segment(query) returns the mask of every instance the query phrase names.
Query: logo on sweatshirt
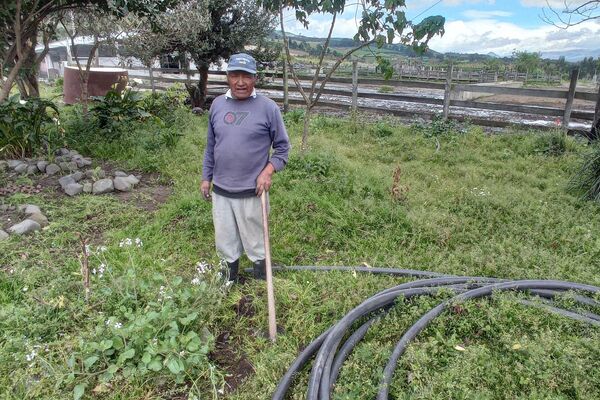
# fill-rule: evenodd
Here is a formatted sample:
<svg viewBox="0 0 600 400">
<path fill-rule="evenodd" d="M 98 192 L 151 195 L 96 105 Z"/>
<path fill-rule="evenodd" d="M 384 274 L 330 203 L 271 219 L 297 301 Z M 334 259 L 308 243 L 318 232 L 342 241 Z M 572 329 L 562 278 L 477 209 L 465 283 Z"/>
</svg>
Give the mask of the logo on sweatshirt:
<svg viewBox="0 0 600 400">
<path fill-rule="evenodd" d="M 224 115 L 223 122 L 228 125 L 232 125 L 239 126 L 246 118 L 249 114 L 249 111 L 231 112 L 232 111 L 228 112 Z"/>
</svg>

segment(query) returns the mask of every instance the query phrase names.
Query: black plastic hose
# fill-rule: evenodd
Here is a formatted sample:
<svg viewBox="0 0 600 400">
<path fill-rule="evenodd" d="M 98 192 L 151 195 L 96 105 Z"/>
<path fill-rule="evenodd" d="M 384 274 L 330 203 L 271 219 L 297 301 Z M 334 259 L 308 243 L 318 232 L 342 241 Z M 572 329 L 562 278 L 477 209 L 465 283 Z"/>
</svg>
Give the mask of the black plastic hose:
<svg viewBox="0 0 600 400">
<path fill-rule="evenodd" d="M 279 383 L 273 395 L 272 400 L 283 400 L 294 378 L 316 353 L 309 380 L 307 395 L 307 400 L 328 400 L 344 362 L 357 344 L 364 338 L 365 334 L 382 312 L 390 309 L 399 297 L 409 298 L 417 296 L 436 294 L 440 291 L 451 291 L 457 295 L 442 302 L 425 314 L 408 329 L 397 344 L 385 368 L 378 395 L 377 400 L 388 399 L 389 386 L 399 358 L 403 353 L 410 342 L 451 304 L 477 298 L 490 296 L 496 291 L 520 291 L 544 299 L 537 302 L 522 299 L 518 300 L 522 305 L 538 307 L 583 323 L 600 327 L 600 316 L 591 312 L 566 310 L 555 305 L 551 300 L 573 290 L 595 294 L 600 293 L 600 288 L 594 286 L 570 282 L 547 280 L 533 280 L 513 281 L 482 277 L 463 277 L 409 269 L 358 267 L 330 267 L 296 266 L 297 267 L 275 268 L 273 270 L 310 271 L 352 271 L 424 278 L 430 278 L 408 282 L 382 291 L 369 298 L 351 311 L 306 347 L 294 361 Z M 593 307 L 600 307 L 600 303 L 594 299 L 580 294 L 575 294 L 570 297 L 578 304 Z M 352 326 L 357 322 L 366 319 L 351 335 L 340 345 Z"/>
</svg>

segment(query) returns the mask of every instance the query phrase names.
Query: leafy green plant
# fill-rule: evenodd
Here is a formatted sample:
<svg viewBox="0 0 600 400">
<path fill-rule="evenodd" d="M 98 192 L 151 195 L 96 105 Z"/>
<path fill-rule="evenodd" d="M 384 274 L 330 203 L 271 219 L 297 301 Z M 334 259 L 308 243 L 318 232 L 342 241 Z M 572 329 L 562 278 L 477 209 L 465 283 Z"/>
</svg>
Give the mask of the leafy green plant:
<svg viewBox="0 0 600 400">
<path fill-rule="evenodd" d="M 133 261 L 143 244 L 140 238 L 132 239 L 126 238 L 118 245 L 123 250 L 113 251 L 111 256 L 105 256 L 104 250 L 98 250 L 94 255 L 93 265 L 100 263 L 91 270 L 92 301 L 104 299 L 103 312 L 89 316 L 96 320 L 92 335 L 79 337 L 79 349 L 68 358 L 67 365 L 71 371 L 64 380 L 65 385 L 74 385 L 74 398 L 81 397 L 89 386 L 100 390 L 111 382 L 123 379 L 137 379 L 159 378 L 177 384 L 183 384 L 186 379 L 199 377 L 212 367 L 207 355 L 214 345 L 214 338 L 207 326 L 210 311 L 228 289 L 230 285 L 224 261 L 216 265 L 200 262 L 196 264 L 195 272 L 191 277 L 169 276 L 159 273 L 148 276 L 140 272 Z M 119 260 L 128 259 L 123 266 L 119 266 Z M 221 382 L 212 383 L 218 386 Z"/>
<path fill-rule="evenodd" d="M 183 106 L 186 98 L 187 94 L 180 85 L 176 84 L 177 85 L 170 86 L 166 91 L 158 91 L 143 98 L 142 105 L 145 111 L 146 111 L 165 120 L 170 120 L 173 116 L 173 111 L 177 108 Z"/>
<path fill-rule="evenodd" d="M 131 121 L 145 119 L 152 116 L 144 108 L 142 93 L 127 88 L 123 92 L 119 92 L 114 88 L 107 92 L 106 96 L 97 96 L 93 98 L 98 101 L 93 107 L 91 111 L 94 117 L 97 119 L 99 127 L 107 137 L 112 138 L 119 136 L 121 132 L 122 125 Z"/>
<path fill-rule="evenodd" d="M 304 115 L 305 113 L 303 109 L 295 109 L 286 113 L 283 117 L 286 124 L 298 124 L 304 119 Z"/>
<path fill-rule="evenodd" d="M 59 120 L 59 111 L 55 104 L 50 100 L 38 98 L 31 98 L 26 101 L 20 100 L 18 93 L 0 104 L 0 156 L 9 157 L 22 157 L 43 151 L 48 152 L 57 144 L 63 132 Z"/>
<path fill-rule="evenodd" d="M 584 199 L 600 202 L 600 145 L 593 146 L 591 151 L 583 155 L 579 165 L 575 173 L 570 180 L 569 185 L 570 190 L 578 194 Z"/>
<path fill-rule="evenodd" d="M 394 91 L 394 87 L 387 85 L 383 85 L 378 88 L 378 93 L 393 93 Z"/>
<path fill-rule="evenodd" d="M 393 134 L 393 130 L 391 126 L 390 126 L 385 122 L 381 121 L 376 124 L 372 126 L 371 131 L 372 135 L 378 138 L 383 138 L 391 136 Z"/>
</svg>

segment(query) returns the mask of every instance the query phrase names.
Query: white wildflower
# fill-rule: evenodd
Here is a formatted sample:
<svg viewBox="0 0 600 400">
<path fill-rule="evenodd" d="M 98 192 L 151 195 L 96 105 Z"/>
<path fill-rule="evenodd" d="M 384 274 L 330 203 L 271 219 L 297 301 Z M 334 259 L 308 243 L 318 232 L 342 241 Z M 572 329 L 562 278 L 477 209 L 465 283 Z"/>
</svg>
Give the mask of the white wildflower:
<svg viewBox="0 0 600 400">
<path fill-rule="evenodd" d="M 90 245 L 86 244 L 85 247 L 85 253 L 86 255 L 90 255 L 92 253 L 91 250 Z"/>
<path fill-rule="evenodd" d="M 198 274 L 203 274 L 209 271 L 209 265 L 206 263 L 202 261 L 201 261 L 196 264 L 196 270 Z"/>
<path fill-rule="evenodd" d="M 143 245 L 143 243 L 141 239 L 139 238 L 135 238 L 135 243 L 137 247 L 142 247 Z"/>
<path fill-rule="evenodd" d="M 92 274 L 95 275 L 96 275 L 97 272 L 95 268 L 92 269 Z"/>
<path fill-rule="evenodd" d="M 200 279 L 197 277 L 196 277 L 192 279 L 191 283 L 194 285 L 199 285 L 200 283 Z"/>
<path fill-rule="evenodd" d="M 133 242 L 131 238 L 126 238 L 119 243 L 119 247 L 122 247 L 131 246 Z"/>
<path fill-rule="evenodd" d="M 30 353 L 26 355 L 26 360 L 29 362 L 34 361 L 32 360 L 36 357 L 37 353 L 35 349 L 33 349 Z"/>
<path fill-rule="evenodd" d="M 105 252 L 107 249 L 107 247 L 105 246 L 99 246 L 97 249 L 98 252 Z"/>
<path fill-rule="evenodd" d="M 117 322 L 114 324 L 114 328 L 117 329 L 123 328 L 121 327 L 123 326 L 122 323 L 118 322 Z"/>
<path fill-rule="evenodd" d="M 22 288 L 23 293 L 24 292 L 27 292 L 28 291 L 28 287 L 26 286 Z"/>
</svg>

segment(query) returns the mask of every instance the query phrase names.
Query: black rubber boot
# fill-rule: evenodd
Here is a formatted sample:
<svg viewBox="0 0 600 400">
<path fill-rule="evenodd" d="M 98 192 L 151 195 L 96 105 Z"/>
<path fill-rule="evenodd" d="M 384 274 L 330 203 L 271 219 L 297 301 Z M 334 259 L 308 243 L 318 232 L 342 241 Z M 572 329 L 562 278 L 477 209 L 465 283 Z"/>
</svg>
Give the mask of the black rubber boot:
<svg viewBox="0 0 600 400">
<path fill-rule="evenodd" d="M 229 280 L 235 282 L 239 282 L 239 274 L 238 276 L 239 268 L 239 259 L 236 260 L 232 262 L 228 262 L 227 264 L 229 271 Z"/>
<path fill-rule="evenodd" d="M 255 279 L 266 280 L 266 267 L 265 260 L 259 260 L 253 263 L 253 274 Z"/>
</svg>

